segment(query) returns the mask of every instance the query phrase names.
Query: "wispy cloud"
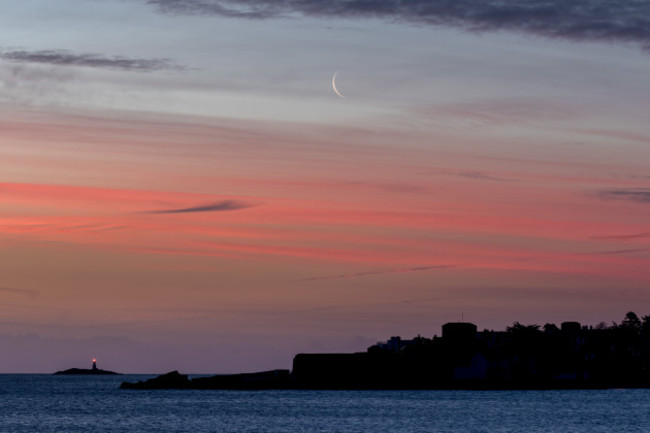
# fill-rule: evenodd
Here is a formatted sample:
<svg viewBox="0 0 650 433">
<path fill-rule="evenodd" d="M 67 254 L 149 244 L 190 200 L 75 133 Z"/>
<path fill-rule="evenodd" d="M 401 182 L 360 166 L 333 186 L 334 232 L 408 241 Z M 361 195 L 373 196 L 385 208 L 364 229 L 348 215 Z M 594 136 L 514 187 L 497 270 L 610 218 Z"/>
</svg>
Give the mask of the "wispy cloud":
<svg viewBox="0 0 650 433">
<path fill-rule="evenodd" d="M 492 31 L 512 31 L 549 37 L 583 41 L 631 42 L 640 44 L 644 49 L 650 49 L 650 1 L 588 0 L 545 0 L 365 0 L 145 0 L 165 13 L 188 14 L 212 14 L 230 17 L 265 18 L 296 14 L 308 16 L 356 18 L 378 18 L 438 26 L 455 27 L 475 32 Z"/>
<path fill-rule="evenodd" d="M 35 290 L 21 289 L 0 286 L 0 293 L 5 293 L 16 294 L 26 296 L 34 297 L 38 295 L 38 292 L 34 291 Z"/>
<path fill-rule="evenodd" d="M 509 179 L 492 176 L 488 174 L 481 172 L 471 171 L 473 172 L 462 172 L 454 173 L 455 175 L 466 178 L 480 180 L 503 181 L 509 181 Z"/>
<path fill-rule="evenodd" d="M 650 251 L 649 249 L 645 248 L 638 248 L 636 249 L 629 249 L 621 250 L 605 251 L 592 253 L 592 254 L 597 255 L 611 255 L 628 254 L 632 254 L 637 253 L 646 252 Z"/>
<path fill-rule="evenodd" d="M 622 188 L 620 189 L 613 189 L 600 191 L 598 194 L 601 198 L 606 199 L 613 199 L 635 201 L 645 203 L 650 203 L 650 188 L 632 188 L 626 189 Z"/>
<path fill-rule="evenodd" d="M 628 240 L 637 239 L 650 238 L 650 232 L 643 232 L 645 233 L 640 233 L 620 235 L 613 235 L 593 236 L 590 238 L 594 239 L 601 239 L 624 240 Z"/>
<path fill-rule="evenodd" d="M 584 133 L 600 137 L 605 137 L 616 140 L 618 143 L 622 140 L 629 142 L 635 142 L 645 144 L 647 145 L 650 144 L 650 136 L 645 134 L 640 134 L 628 131 L 617 130 L 597 129 L 586 129 L 583 128 L 575 130 L 579 133 Z M 637 177 L 648 178 L 648 176 L 634 176 Z"/>
<path fill-rule="evenodd" d="M 230 17 L 253 18 L 266 18 L 277 16 L 285 11 L 289 5 L 284 5 L 279 2 L 268 2 L 262 1 L 257 4 L 251 4 L 247 1 L 211 0 L 148 0 L 145 2 L 156 6 L 163 12 L 177 14 L 197 14 L 206 15 L 210 14 Z"/>
<path fill-rule="evenodd" d="M 118 56 L 109 56 L 93 53 L 87 53 L 77 54 L 64 50 L 51 50 L 29 51 L 17 50 L 11 51 L 5 50 L 0 52 L 0 59 L 11 62 L 20 63 L 31 63 L 64 66 L 75 66 L 143 72 L 148 72 L 166 70 L 181 70 L 185 68 L 175 63 L 169 59 L 153 58 L 130 58 Z"/>
<path fill-rule="evenodd" d="M 295 281 L 308 281 L 329 280 L 342 279 L 355 278 L 385 274 L 404 273 L 419 272 L 437 269 L 446 269 L 456 267 L 455 265 L 437 265 L 433 266 L 424 266 L 408 268 L 388 270 L 372 271 L 345 274 L 326 276 L 302 278 Z"/>
<path fill-rule="evenodd" d="M 209 204 L 190 207 L 149 211 L 142 212 L 149 214 L 172 214 L 185 213 L 208 212 L 213 212 L 228 211 L 248 208 L 254 206 L 252 204 L 231 200 L 225 200 L 223 201 Z"/>
<path fill-rule="evenodd" d="M 564 122 L 581 116 L 580 109 L 540 98 L 488 98 L 465 101 L 461 101 L 443 104 L 418 106 L 410 110 L 413 114 L 424 119 L 434 120 L 442 125 L 464 127 L 477 127 L 511 125 L 534 124 L 554 122 Z"/>
</svg>

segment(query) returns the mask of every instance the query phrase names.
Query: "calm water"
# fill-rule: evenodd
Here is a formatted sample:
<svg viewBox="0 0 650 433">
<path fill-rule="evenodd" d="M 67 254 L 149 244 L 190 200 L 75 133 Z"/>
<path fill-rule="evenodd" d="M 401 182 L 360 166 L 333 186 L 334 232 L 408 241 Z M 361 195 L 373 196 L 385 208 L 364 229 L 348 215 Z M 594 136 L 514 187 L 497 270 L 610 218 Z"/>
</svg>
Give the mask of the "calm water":
<svg viewBox="0 0 650 433">
<path fill-rule="evenodd" d="M 494 432 L 590 432 L 650 432 L 650 390 L 556 391 L 360 391 L 267 391 L 257 392 L 235 391 L 138 391 L 117 389 L 122 380 L 140 380 L 151 376 L 86 377 L 39 375 L 0 375 L 0 432 L 211 432 L 409 432 L 447 432 L 451 433 Z"/>
</svg>

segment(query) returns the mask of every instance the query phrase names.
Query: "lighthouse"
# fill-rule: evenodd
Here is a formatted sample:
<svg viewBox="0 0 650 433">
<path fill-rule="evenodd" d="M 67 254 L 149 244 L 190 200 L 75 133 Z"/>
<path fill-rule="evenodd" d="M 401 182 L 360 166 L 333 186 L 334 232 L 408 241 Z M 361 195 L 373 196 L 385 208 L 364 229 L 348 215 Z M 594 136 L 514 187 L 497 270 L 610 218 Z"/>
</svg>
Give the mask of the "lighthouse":
<svg viewBox="0 0 650 433">
<path fill-rule="evenodd" d="M 97 367 L 96 363 L 96 359 L 94 357 L 92 360 L 92 370 L 94 371 L 98 370 Z"/>
</svg>

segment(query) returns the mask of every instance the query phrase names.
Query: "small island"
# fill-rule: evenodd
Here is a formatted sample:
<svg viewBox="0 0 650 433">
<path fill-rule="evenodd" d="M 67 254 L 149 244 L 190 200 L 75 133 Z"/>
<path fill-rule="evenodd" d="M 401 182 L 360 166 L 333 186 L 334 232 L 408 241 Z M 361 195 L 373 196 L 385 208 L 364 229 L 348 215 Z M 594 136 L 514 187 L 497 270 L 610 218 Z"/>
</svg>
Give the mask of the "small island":
<svg viewBox="0 0 650 433">
<path fill-rule="evenodd" d="M 634 312 L 628 312 L 621 324 L 584 326 L 577 322 L 563 322 L 560 327 L 549 323 L 543 326 L 515 323 L 504 331 L 485 330 L 479 333 L 475 324 L 460 322 L 442 325 L 442 336 L 430 338 L 418 336 L 409 340 L 396 337 L 369 347 L 366 352 L 348 353 L 297 354 L 294 358 L 292 371 L 284 370 L 190 378 L 175 371 L 148 380 L 135 383 L 122 382 L 121 389 L 329 389 L 333 390 L 360 389 L 563 389 L 650 388 L 650 315 L 641 320 Z"/>
<path fill-rule="evenodd" d="M 120 375 L 121 373 L 114 372 L 112 371 L 104 370 L 97 368 L 96 359 L 92 359 L 92 368 L 88 369 L 76 368 L 72 368 L 65 370 L 55 372 L 54 375 Z"/>
</svg>

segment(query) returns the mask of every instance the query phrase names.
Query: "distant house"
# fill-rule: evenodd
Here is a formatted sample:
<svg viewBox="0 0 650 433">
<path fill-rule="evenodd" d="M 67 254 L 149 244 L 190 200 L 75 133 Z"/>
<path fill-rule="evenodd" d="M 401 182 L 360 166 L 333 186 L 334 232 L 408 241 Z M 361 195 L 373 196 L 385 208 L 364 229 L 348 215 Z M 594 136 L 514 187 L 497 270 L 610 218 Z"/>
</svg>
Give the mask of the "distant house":
<svg viewBox="0 0 650 433">
<path fill-rule="evenodd" d="M 406 347 L 411 346 L 416 343 L 416 340 L 405 340 L 398 336 L 392 336 L 390 339 L 384 342 L 378 342 L 375 346 L 380 349 L 393 352 L 398 352 Z"/>
</svg>

